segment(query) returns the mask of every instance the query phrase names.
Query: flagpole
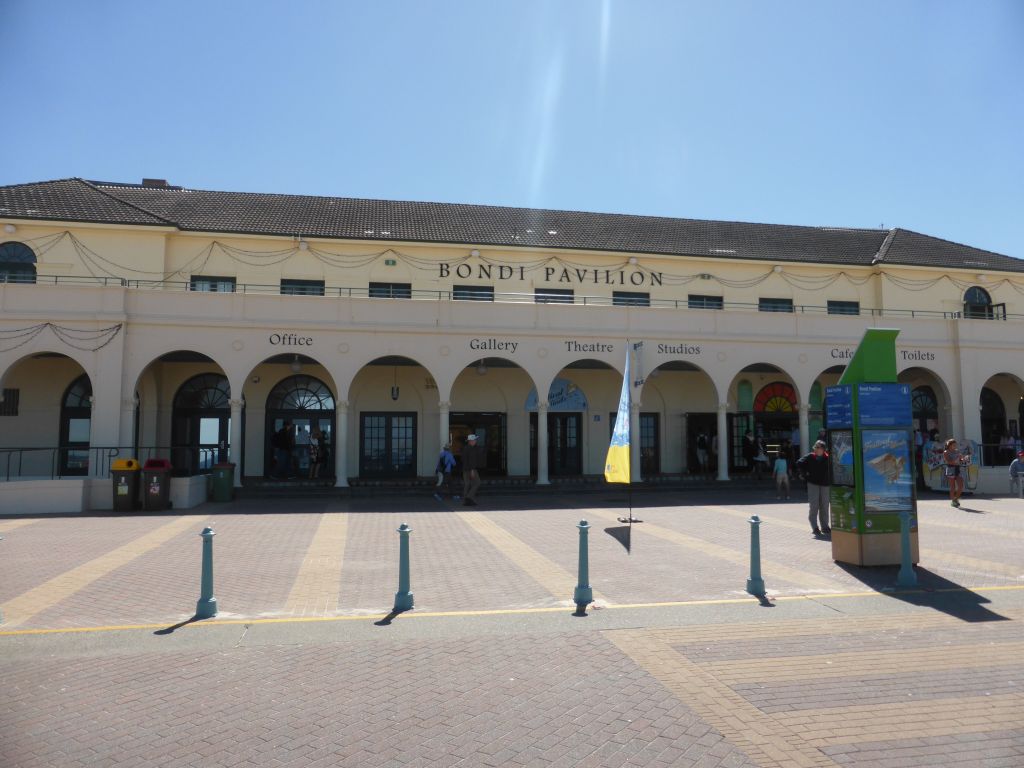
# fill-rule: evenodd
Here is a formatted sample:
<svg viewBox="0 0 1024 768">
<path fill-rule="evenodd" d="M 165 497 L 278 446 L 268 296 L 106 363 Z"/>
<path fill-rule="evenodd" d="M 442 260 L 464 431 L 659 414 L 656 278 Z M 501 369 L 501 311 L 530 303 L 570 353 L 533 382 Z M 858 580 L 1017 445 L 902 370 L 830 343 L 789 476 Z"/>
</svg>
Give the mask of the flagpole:
<svg viewBox="0 0 1024 768">
<path fill-rule="evenodd" d="M 631 536 L 631 527 L 634 520 L 632 509 L 632 450 L 633 452 L 632 441 L 640 436 L 634 437 L 631 433 L 630 438 L 631 445 L 629 458 L 630 466 L 629 482 L 627 487 L 628 521 Z M 632 398 L 633 382 L 629 380 L 627 393 L 628 401 L 628 408 L 627 413 L 630 419 L 630 423 L 632 428 Z M 631 355 L 633 350 L 631 339 L 627 339 L 627 355 Z"/>
</svg>

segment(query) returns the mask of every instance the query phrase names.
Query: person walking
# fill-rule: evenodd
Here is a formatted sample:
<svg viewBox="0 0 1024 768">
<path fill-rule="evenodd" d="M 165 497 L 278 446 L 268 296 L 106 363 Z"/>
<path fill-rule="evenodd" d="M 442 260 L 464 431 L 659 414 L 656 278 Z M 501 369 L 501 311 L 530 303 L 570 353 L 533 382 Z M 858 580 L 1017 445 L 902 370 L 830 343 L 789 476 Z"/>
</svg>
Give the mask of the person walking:
<svg viewBox="0 0 1024 768">
<path fill-rule="evenodd" d="M 272 436 L 272 444 L 274 451 L 276 467 L 275 474 L 280 479 L 289 479 L 292 475 L 292 455 L 294 448 L 294 433 L 292 421 L 285 421 L 281 429 Z"/>
<path fill-rule="evenodd" d="M 458 500 L 459 496 L 453 494 L 452 473 L 455 466 L 455 459 L 450 449 L 450 444 L 445 443 L 441 449 L 436 469 L 437 477 L 437 481 L 434 494 L 434 498 L 439 501 L 443 501 L 442 491 L 446 490 L 449 496 L 454 500 Z"/>
<path fill-rule="evenodd" d="M 755 459 L 757 455 L 757 445 L 752 431 L 747 431 L 742 442 L 742 457 L 748 469 L 747 471 L 753 475 L 757 470 L 757 463 Z"/>
<path fill-rule="evenodd" d="M 784 450 L 777 451 L 773 469 L 773 477 L 775 481 L 777 492 L 777 499 L 782 499 L 783 488 L 785 491 L 785 499 L 790 499 L 790 487 L 788 465 Z"/>
<path fill-rule="evenodd" d="M 467 443 L 462 449 L 461 456 L 464 490 L 463 506 L 477 506 L 476 495 L 480 485 L 479 469 L 484 465 L 484 454 L 482 446 L 477 445 L 478 435 L 471 434 L 466 437 Z"/>
<path fill-rule="evenodd" d="M 831 534 L 829 519 L 830 490 L 829 483 L 829 459 L 824 441 L 818 440 L 814 445 L 812 452 L 805 455 L 798 460 L 797 467 L 801 475 L 807 482 L 809 509 L 808 515 L 813 535 L 818 536 Z"/>
<path fill-rule="evenodd" d="M 319 428 L 314 427 L 310 435 L 309 444 L 309 466 L 308 479 L 313 480 L 318 479 L 321 470 L 321 466 L 325 459 L 324 451 L 323 436 L 322 432 Z"/>
<path fill-rule="evenodd" d="M 700 472 L 704 475 L 708 474 L 708 463 L 709 439 L 706 431 L 701 431 L 697 437 L 696 446 L 696 450 Z"/>
<path fill-rule="evenodd" d="M 1021 492 L 1021 483 L 1024 482 L 1024 451 L 1019 451 L 1016 458 L 1009 464 L 1010 490 L 1011 494 L 1016 493 L 1020 496 L 1024 496 Z"/>
<path fill-rule="evenodd" d="M 945 444 L 945 450 L 943 454 L 944 473 L 949 487 L 950 502 L 953 507 L 960 507 L 959 498 L 963 495 L 964 482 L 962 468 L 970 458 L 959 451 L 957 441 L 953 438 L 948 438 Z"/>
</svg>

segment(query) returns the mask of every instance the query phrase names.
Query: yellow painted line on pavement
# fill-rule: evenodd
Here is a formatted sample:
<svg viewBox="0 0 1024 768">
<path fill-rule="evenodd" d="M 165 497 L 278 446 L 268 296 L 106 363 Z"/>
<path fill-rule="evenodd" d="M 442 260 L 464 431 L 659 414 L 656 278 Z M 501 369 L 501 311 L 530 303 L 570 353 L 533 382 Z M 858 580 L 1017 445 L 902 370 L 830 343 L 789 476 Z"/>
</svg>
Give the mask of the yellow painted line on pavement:
<svg viewBox="0 0 1024 768">
<path fill-rule="evenodd" d="M 5 627 L 15 627 L 21 624 L 95 582 L 97 580 L 166 542 L 203 518 L 196 516 L 184 516 L 171 521 L 109 552 L 59 575 L 0 605 Z"/>
<path fill-rule="evenodd" d="M 920 548 L 920 554 L 922 561 L 936 561 L 959 567 L 984 571 L 991 575 L 1001 575 L 1017 579 L 1024 579 L 1024 567 L 1011 565 L 1001 562 L 981 559 L 931 548 Z M 807 531 L 807 526 L 784 519 L 770 518 L 762 518 L 762 524 L 787 528 L 792 530 Z M 708 506 L 702 508 L 729 515 L 749 519 L 750 514 L 737 509 L 721 506 Z"/>
<path fill-rule="evenodd" d="M 285 605 L 286 612 L 304 616 L 337 610 L 341 584 L 341 572 L 347 536 L 348 515 L 344 513 L 325 513 L 309 546 Z"/>
<path fill-rule="evenodd" d="M 555 598 L 562 601 L 572 601 L 577 580 L 573 575 L 537 551 L 486 516 L 478 512 L 459 512 L 458 516 L 477 533 L 483 537 L 503 555 L 521 569 Z M 594 600 L 607 604 L 606 598 L 593 589 Z"/>
<path fill-rule="evenodd" d="M 22 519 L 0 520 L 0 533 L 3 533 L 17 529 L 40 521 L 37 517 L 31 519 Z"/>
<path fill-rule="evenodd" d="M 819 603 L 824 600 L 867 597 L 874 598 L 914 594 L 959 593 L 1024 590 L 1024 585 L 998 585 L 967 588 L 944 588 L 931 591 L 917 589 L 880 592 L 873 591 L 784 596 L 773 597 L 771 602 L 810 601 Z M 376 613 L 372 614 L 316 617 L 299 617 L 205 620 L 183 625 L 182 628 L 195 628 L 231 625 L 258 625 L 382 620 L 391 614 Z M 440 612 L 407 612 L 392 618 L 405 620 L 412 618 L 444 618 L 559 613 L 569 610 L 565 605 L 537 608 L 472 610 Z M 14 630 L 0 631 L 0 637 L 132 630 L 165 629 L 167 624 L 126 624 L 82 627 Z M 684 607 L 737 604 L 758 604 L 754 597 L 731 598 L 608 605 L 607 610 Z M 1017 613 L 1001 608 L 1002 613 Z M 859 617 L 855 617 L 859 626 L 863 619 Z M 749 627 L 745 623 L 737 627 Z"/>
<path fill-rule="evenodd" d="M 651 535 L 699 552 L 710 557 L 727 561 L 740 566 L 745 570 L 749 567 L 749 552 L 726 547 L 692 536 L 648 522 L 634 526 L 634 532 Z M 777 577 L 801 588 L 834 591 L 838 584 L 833 580 L 762 558 L 762 572 L 770 577 Z M 599 509 L 588 509 L 585 513 L 607 520 L 618 520 L 615 513 Z"/>
</svg>

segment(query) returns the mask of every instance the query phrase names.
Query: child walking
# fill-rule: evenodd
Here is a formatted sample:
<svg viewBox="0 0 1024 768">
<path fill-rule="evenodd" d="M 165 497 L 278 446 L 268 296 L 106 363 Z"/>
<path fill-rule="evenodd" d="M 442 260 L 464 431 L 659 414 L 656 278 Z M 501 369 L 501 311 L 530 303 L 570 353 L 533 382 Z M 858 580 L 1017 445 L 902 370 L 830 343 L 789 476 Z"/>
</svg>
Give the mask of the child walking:
<svg viewBox="0 0 1024 768">
<path fill-rule="evenodd" d="M 782 499 L 783 487 L 785 490 L 785 498 L 790 499 L 790 486 L 789 481 L 788 462 L 781 450 L 775 454 L 775 460 L 773 468 L 773 476 L 776 484 L 777 494 L 777 499 Z"/>
</svg>

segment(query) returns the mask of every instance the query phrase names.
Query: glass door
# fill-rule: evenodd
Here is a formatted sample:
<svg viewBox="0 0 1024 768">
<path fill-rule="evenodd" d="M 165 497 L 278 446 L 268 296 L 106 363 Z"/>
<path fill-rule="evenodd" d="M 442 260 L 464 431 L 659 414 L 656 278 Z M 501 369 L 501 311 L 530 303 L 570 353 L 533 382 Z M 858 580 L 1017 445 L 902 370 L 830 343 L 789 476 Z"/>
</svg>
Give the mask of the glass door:
<svg viewBox="0 0 1024 768">
<path fill-rule="evenodd" d="M 392 478 L 416 476 L 417 462 L 416 450 L 417 440 L 417 414 L 411 413 L 360 413 L 360 477 Z"/>
<path fill-rule="evenodd" d="M 547 421 L 548 435 L 548 464 L 549 476 L 570 476 L 582 474 L 582 448 L 581 437 L 582 415 L 578 413 L 549 413 Z M 537 472 L 536 456 L 537 452 L 536 430 L 537 426 L 537 413 L 531 413 L 530 441 L 531 445 L 531 471 L 535 476 Z"/>
</svg>

